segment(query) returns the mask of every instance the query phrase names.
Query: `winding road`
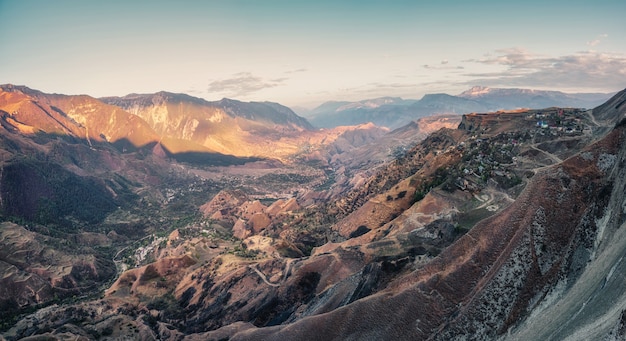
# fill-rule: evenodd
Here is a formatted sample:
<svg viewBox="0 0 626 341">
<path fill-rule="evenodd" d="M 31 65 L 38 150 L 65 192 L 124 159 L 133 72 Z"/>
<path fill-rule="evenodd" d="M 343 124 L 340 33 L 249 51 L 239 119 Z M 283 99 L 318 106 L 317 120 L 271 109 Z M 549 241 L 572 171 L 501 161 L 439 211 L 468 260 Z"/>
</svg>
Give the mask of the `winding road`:
<svg viewBox="0 0 626 341">
<path fill-rule="evenodd" d="M 268 285 L 274 287 L 278 287 L 281 285 L 276 283 L 271 283 L 267 278 L 265 274 L 263 273 L 258 269 L 256 264 L 252 265 L 249 265 L 248 267 L 256 272 L 262 280 L 264 282 Z"/>
<path fill-rule="evenodd" d="M 248 265 L 248 267 L 256 272 L 263 281 L 264 282 L 268 285 L 274 287 L 278 287 L 282 284 L 278 283 L 273 283 L 268 280 L 266 275 L 258 269 L 257 264 L 252 264 Z M 285 268 L 283 271 L 282 282 L 286 281 L 291 272 L 292 265 L 294 261 L 308 259 L 308 257 L 302 257 L 304 258 L 296 259 L 289 259 L 286 261 Z"/>
</svg>

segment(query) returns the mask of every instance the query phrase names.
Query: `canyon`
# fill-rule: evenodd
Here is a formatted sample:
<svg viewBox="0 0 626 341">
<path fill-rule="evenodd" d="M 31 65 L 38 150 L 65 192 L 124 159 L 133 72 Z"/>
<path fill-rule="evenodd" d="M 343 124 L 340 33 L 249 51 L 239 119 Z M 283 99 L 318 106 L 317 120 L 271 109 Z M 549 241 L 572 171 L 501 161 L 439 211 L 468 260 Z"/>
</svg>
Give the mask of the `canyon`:
<svg viewBox="0 0 626 341">
<path fill-rule="evenodd" d="M 21 86 L 1 85 L 0 90 L 0 203 L 2 218 L 0 225 L 0 302 L 1 336 L 7 340 L 44 338 L 57 339 L 279 340 L 410 339 L 425 340 L 624 339 L 626 299 L 622 293 L 626 175 L 626 89 L 595 108 L 549 107 L 460 114 L 452 112 L 424 116 L 394 130 L 371 123 L 317 129 L 285 106 L 269 102 L 208 101 L 181 94 L 161 93 L 108 98 L 47 94 Z M 465 100 L 488 93 L 476 87 L 462 96 Z"/>
</svg>

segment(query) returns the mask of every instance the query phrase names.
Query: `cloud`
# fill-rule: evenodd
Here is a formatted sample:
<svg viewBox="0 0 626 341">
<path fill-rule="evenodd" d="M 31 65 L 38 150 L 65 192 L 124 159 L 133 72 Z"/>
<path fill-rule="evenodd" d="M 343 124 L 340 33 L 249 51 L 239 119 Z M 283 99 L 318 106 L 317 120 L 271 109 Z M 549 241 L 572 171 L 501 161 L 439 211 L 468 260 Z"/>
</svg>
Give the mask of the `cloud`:
<svg viewBox="0 0 626 341">
<path fill-rule="evenodd" d="M 461 70 L 465 68 L 462 66 L 447 65 L 449 61 L 445 60 L 441 62 L 441 65 L 434 65 L 426 64 L 422 65 L 423 68 L 433 70 Z"/>
<path fill-rule="evenodd" d="M 589 46 L 594 47 L 598 45 L 601 41 L 600 39 L 593 39 L 595 40 L 588 41 L 586 44 Z"/>
<path fill-rule="evenodd" d="M 397 89 L 410 88 L 414 88 L 418 85 L 417 84 L 407 83 L 391 83 L 373 82 L 375 83 L 370 83 L 369 82 L 368 87 L 372 87 L 376 89 Z"/>
<path fill-rule="evenodd" d="M 306 72 L 309 70 L 305 68 L 301 68 L 299 69 L 291 70 L 284 72 L 287 74 L 299 73 Z"/>
<path fill-rule="evenodd" d="M 490 65 L 501 65 L 508 66 L 515 69 L 522 69 L 528 66 L 530 62 L 534 59 L 539 57 L 533 55 L 529 52 L 523 49 L 519 48 L 509 48 L 507 49 L 501 49 L 495 51 L 497 55 L 495 56 L 488 55 L 486 58 L 475 60 L 477 59 L 472 59 L 466 61 L 468 62 L 475 62 Z"/>
<path fill-rule="evenodd" d="M 282 85 L 288 78 L 280 78 L 268 80 L 265 80 L 248 72 L 242 72 L 240 73 L 234 74 L 232 78 L 213 81 L 208 85 L 208 91 L 214 93 L 218 93 L 233 97 L 244 97 L 261 90 Z"/>
<path fill-rule="evenodd" d="M 599 35 L 593 40 L 587 42 L 587 45 L 593 47 L 594 47 L 601 43 L 602 41 L 603 40 L 608 37 L 608 34 L 603 34 Z"/>
<path fill-rule="evenodd" d="M 510 49 L 498 50 L 495 55 L 480 59 L 466 61 L 487 65 L 499 66 L 502 70 L 494 72 L 478 73 L 466 73 L 465 77 L 473 78 L 465 84 L 480 84 L 490 86 L 510 86 L 570 89 L 598 89 L 604 91 L 612 91 L 626 87 L 626 55 L 622 54 L 601 53 L 593 51 L 581 52 L 569 55 L 550 57 L 534 54 L 522 49 Z"/>
</svg>

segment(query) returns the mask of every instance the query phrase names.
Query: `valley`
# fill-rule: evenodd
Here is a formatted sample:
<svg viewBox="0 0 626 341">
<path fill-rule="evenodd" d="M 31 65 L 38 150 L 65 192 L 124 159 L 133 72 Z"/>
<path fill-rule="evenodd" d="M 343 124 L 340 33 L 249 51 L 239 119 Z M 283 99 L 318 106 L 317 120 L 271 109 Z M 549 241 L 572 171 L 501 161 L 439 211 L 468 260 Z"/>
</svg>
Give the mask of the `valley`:
<svg viewBox="0 0 626 341">
<path fill-rule="evenodd" d="M 542 339 L 623 334 L 624 299 L 616 288 L 622 264 L 620 251 L 624 201 L 624 121 L 626 113 L 624 90 L 596 108 L 548 107 L 487 112 L 423 114 L 411 102 L 415 119 L 392 129 L 366 122 L 318 129 L 285 107 L 269 102 L 208 101 L 181 94 L 162 93 L 97 99 L 86 96 L 53 95 L 18 86 L 2 85 L 0 95 L 0 217 L 0 334 L 6 341 L 32 337 L 95 339 L 121 338 L 182 340 L 387 339 Z M 474 100 L 487 92 L 476 87 L 453 102 Z M 574 313 L 582 301 L 588 302 L 589 315 Z M 615 303 L 608 303 L 600 291 L 605 288 Z"/>
</svg>

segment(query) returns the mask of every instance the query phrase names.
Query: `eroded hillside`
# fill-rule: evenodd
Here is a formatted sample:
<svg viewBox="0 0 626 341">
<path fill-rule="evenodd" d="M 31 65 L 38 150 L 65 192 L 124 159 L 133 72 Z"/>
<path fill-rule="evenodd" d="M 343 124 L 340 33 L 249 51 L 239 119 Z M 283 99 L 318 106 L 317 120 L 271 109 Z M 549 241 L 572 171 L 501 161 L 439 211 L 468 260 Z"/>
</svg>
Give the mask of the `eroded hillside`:
<svg viewBox="0 0 626 341">
<path fill-rule="evenodd" d="M 166 256 L 187 254 L 191 248 L 179 240 L 174 243 L 178 250 L 161 251 L 168 234 L 182 226 L 181 238 L 199 238 L 207 248 L 217 249 L 218 244 L 231 248 L 236 255 L 254 254 L 241 249 L 243 244 L 235 238 L 244 236 L 249 226 L 266 228 L 268 223 L 279 224 L 280 219 L 290 219 L 290 212 L 299 208 L 295 196 L 315 198 L 316 189 L 328 188 L 336 183 L 331 165 L 332 159 L 382 137 L 387 131 L 370 125 L 317 132 L 307 138 L 306 148 L 296 145 L 288 163 L 274 159 L 242 158 L 203 152 L 199 154 L 209 162 L 197 162 L 197 155 L 188 163 L 180 164 L 154 131 L 138 117 L 87 96 L 48 95 L 22 86 L 3 85 L 0 94 L 0 155 L 0 202 L 2 222 L 2 287 L 0 294 L 2 329 L 9 328 L 20 314 L 52 304 L 65 304 L 97 297 L 126 269 L 145 265 Z M 205 218 L 198 208 L 221 190 L 245 192 L 248 199 L 262 201 L 263 213 L 254 215 L 242 212 L 242 220 L 227 217 L 215 223 Z M 400 140 L 396 135 L 389 148 L 413 143 L 414 139 Z M 299 248 L 287 243 L 284 250 L 298 254 Z M 391 158 L 391 153 L 381 149 L 381 158 Z"/>
<path fill-rule="evenodd" d="M 625 151 L 624 91 L 596 110 L 557 108 L 465 115 L 457 128 L 441 128 L 422 141 L 388 142 L 415 131 L 409 126 L 378 138 L 387 150 L 369 146 L 381 156 L 375 164 L 365 158 L 366 140 L 342 150 L 315 146 L 293 158 L 294 165 L 278 167 L 268 160 L 230 168 L 193 168 L 173 165 L 167 174 L 154 174 L 155 187 L 138 180 L 133 194 L 150 212 L 122 207 L 106 216 L 103 224 L 126 219 L 144 228 L 144 233 L 121 244 L 110 243 L 118 275 L 100 298 L 49 306 L 19 320 L 3 334 L 8 340 L 29 336 L 104 338 L 257 340 L 300 339 L 485 339 L 506 338 L 537 339 L 621 335 L 623 299 L 616 270 L 621 269 L 620 228 L 623 224 Z M 33 233 L 22 227 L 5 223 L 4 241 Z M 163 159 L 153 152 L 139 162 L 126 159 L 129 155 L 112 154 L 140 168 Z M 576 313 L 581 302 L 587 302 L 589 314 Z M 343 135 L 342 139 L 357 141 L 359 135 Z M 613 298 L 614 304 L 605 305 L 605 297 Z M 111 241 L 118 233 L 106 235 Z M 141 213 L 144 220 L 132 219 Z"/>
</svg>

